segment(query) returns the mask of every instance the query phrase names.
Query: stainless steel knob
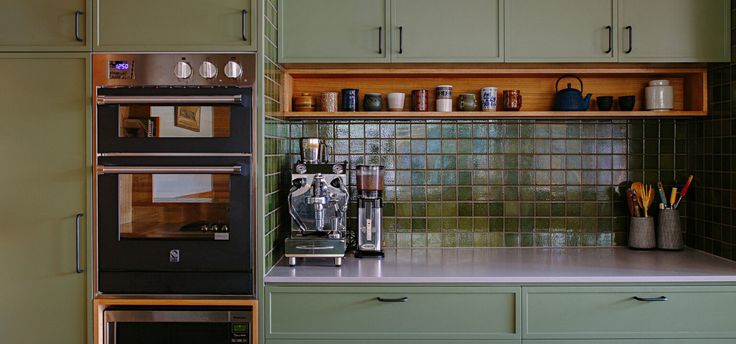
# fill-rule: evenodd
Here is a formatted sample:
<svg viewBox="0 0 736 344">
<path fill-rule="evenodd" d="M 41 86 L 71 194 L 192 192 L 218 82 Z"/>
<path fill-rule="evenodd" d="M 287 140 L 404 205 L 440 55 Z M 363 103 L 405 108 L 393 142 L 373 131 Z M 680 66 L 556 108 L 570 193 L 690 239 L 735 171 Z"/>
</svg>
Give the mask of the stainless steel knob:
<svg viewBox="0 0 736 344">
<path fill-rule="evenodd" d="M 224 68 L 224 72 L 227 77 L 233 79 L 237 78 L 241 76 L 243 72 L 241 65 L 234 61 L 228 61 Z"/>
<path fill-rule="evenodd" d="M 174 69 L 174 73 L 177 78 L 182 79 L 188 79 L 192 74 L 192 69 L 191 65 L 187 62 L 183 61 L 178 61 Z"/>
<path fill-rule="evenodd" d="M 207 61 L 205 61 L 200 65 L 199 70 L 199 72 L 200 76 L 206 79 L 212 79 L 216 77 L 217 75 L 217 68 L 215 64 L 211 62 Z"/>
</svg>

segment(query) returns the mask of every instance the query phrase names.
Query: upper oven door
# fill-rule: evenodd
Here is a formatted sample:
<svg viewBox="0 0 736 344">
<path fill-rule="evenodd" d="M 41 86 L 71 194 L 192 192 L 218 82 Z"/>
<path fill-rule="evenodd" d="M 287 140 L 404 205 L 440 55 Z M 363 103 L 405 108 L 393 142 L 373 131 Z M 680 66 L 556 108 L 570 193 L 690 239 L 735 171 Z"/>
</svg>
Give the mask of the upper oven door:
<svg viewBox="0 0 736 344">
<path fill-rule="evenodd" d="M 97 135 L 98 153 L 131 153 L 135 154 L 148 153 L 252 153 L 252 89 L 248 87 L 182 87 L 178 88 L 148 87 L 114 87 L 112 88 L 98 88 L 97 93 Z"/>
</svg>

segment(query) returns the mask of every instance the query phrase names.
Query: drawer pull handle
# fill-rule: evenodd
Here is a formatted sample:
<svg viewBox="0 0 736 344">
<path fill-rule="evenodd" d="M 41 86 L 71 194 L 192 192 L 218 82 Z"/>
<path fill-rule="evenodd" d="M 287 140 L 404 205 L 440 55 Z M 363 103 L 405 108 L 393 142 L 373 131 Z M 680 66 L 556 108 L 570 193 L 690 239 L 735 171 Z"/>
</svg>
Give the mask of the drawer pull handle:
<svg viewBox="0 0 736 344">
<path fill-rule="evenodd" d="M 650 298 L 642 297 L 635 296 L 634 299 L 638 301 L 651 302 L 661 302 L 668 301 L 668 298 L 665 296 L 654 297 Z"/>
<path fill-rule="evenodd" d="M 406 302 L 408 301 L 408 297 L 392 298 L 386 298 L 379 297 L 375 298 L 380 302 L 399 303 L 397 302 Z"/>
</svg>

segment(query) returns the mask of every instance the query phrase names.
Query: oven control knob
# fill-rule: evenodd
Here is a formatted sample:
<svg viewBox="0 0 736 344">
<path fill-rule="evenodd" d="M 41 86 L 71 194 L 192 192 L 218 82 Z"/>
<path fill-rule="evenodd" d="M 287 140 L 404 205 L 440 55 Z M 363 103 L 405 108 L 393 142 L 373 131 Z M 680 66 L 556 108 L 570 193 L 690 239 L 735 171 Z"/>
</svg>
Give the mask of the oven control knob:
<svg viewBox="0 0 736 344">
<path fill-rule="evenodd" d="M 188 79 L 192 74 L 192 69 L 191 65 L 187 62 L 183 61 L 178 61 L 174 69 L 174 73 L 177 78 L 182 79 Z"/>
<path fill-rule="evenodd" d="M 208 61 L 204 61 L 200 66 L 199 68 L 199 72 L 200 76 L 206 79 L 212 79 L 216 77 L 217 75 L 217 67 L 213 63 Z"/>
<path fill-rule="evenodd" d="M 224 72 L 227 77 L 231 79 L 235 79 L 241 76 L 243 72 L 241 65 L 234 61 L 228 61 L 224 68 Z"/>
</svg>

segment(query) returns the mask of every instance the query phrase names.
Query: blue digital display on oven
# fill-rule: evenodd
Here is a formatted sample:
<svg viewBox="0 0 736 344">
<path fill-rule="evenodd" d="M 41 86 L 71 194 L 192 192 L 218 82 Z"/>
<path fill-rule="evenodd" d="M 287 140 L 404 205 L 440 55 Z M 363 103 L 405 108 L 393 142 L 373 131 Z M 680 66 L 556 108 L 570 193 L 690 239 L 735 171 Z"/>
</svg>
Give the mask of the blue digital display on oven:
<svg viewBox="0 0 736 344">
<path fill-rule="evenodd" d="M 130 64 L 125 62 L 119 62 L 114 65 L 114 68 L 117 70 L 125 71 L 129 70 L 130 66 Z"/>
<path fill-rule="evenodd" d="M 115 60 L 109 61 L 108 68 L 108 79 L 126 79 L 130 80 L 134 79 L 134 60 Z"/>
</svg>

